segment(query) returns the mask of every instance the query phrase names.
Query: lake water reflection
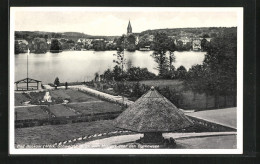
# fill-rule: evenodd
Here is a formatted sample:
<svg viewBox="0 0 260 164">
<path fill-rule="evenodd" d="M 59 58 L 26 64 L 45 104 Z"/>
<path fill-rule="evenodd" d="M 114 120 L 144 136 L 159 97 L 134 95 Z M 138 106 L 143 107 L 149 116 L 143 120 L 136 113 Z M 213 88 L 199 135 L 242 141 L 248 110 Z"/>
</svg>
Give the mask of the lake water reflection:
<svg viewBox="0 0 260 164">
<path fill-rule="evenodd" d="M 35 79 L 40 80 L 44 83 L 53 83 L 55 77 L 59 77 L 60 81 L 63 82 L 83 81 L 92 80 L 96 72 L 102 73 L 108 68 L 112 69 L 116 64 L 112 62 L 117 57 L 112 55 L 116 53 L 116 51 L 102 51 L 98 52 L 92 51 L 65 51 L 60 53 L 52 53 L 48 52 L 45 54 L 35 54 L 31 53 L 28 58 L 29 72 L 29 77 Z M 146 68 L 150 71 L 156 74 L 159 72 L 155 69 L 157 65 L 152 57 L 151 58 L 152 51 L 137 51 L 135 52 L 125 52 L 125 56 L 127 61 L 127 66 L 138 66 L 142 68 Z M 173 65 L 177 68 L 182 65 L 187 69 L 196 64 L 202 64 L 205 56 L 205 52 L 183 51 L 185 52 L 174 52 L 176 59 L 175 63 Z M 27 53 L 23 54 L 15 55 L 15 81 L 22 79 L 26 77 L 26 67 Z"/>
</svg>

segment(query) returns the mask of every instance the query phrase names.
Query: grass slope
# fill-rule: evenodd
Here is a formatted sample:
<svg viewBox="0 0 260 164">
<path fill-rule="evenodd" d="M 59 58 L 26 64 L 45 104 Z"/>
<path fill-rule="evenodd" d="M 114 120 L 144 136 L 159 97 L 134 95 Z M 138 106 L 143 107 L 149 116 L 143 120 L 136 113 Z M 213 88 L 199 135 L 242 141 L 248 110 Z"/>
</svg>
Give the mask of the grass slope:
<svg viewBox="0 0 260 164">
<path fill-rule="evenodd" d="M 68 116 L 72 116 L 77 114 L 72 110 L 71 110 L 67 107 L 61 104 L 57 104 L 59 105 L 51 105 L 49 106 L 49 110 L 57 117 Z"/>
<path fill-rule="evenodd" d="M 48 118 L 50 117 L 48 113 L 45 111 L 43 107 L 39 106 L 34 106 L 36 107 L 27 107 L 15 108 L 17 120 L 35 119 L 43 119 Z"/>
<path fill-rule="evenodd" d="M 85 114 L 101 113 L 112 112 L 121 111 L 121 107 L 117 105 L 107 102 L 95 102 L 91 103 L 87 103 L 71 104 L 66 105 L 71 108 L 80 113 Z"/>
<path fill-rule="evenodd" d="M 117 130 L 119 130 L 112 125 L 112 120 L 101 120 L 103 121 L 86 122 L 61 125 L 54 125 L 42 126 L 26 128 L 21 128 L 15 129 L 15 142 L 16 144 L 27 145 L 36 145 L 53 144 L 62 141 L 72 139 L 83 136 L 95 134 L 99 133 L 103 133 Z"/>
</svg>

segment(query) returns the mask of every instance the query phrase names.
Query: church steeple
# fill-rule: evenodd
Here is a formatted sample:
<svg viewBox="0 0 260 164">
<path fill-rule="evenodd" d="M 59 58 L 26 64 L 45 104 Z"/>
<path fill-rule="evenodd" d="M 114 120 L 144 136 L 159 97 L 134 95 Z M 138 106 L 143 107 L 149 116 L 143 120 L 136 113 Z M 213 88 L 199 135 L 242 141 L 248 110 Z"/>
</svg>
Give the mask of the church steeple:
<svg viewBox="0 0 260 164">
<path fill-rule="evenodd" d="M 127 29 L 127 34 L 132 34 L 132 29 L 131 24 L 129 19 L 129 23 Z"/>
</svg>

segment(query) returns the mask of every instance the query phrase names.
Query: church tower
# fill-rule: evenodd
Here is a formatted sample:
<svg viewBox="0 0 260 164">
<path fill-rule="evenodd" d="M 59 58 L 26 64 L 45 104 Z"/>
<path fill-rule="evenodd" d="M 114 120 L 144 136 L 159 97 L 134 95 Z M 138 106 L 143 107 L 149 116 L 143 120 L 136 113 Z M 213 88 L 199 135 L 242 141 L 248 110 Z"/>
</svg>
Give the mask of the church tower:
<svg viewBox="0 0 260 164">
<path fill-rule="evenodd" d="M 131 24 L 129 19 L 129 23 L 127 29 L 127 35 L 132 34 L 132 29 Z"/>
</svg>

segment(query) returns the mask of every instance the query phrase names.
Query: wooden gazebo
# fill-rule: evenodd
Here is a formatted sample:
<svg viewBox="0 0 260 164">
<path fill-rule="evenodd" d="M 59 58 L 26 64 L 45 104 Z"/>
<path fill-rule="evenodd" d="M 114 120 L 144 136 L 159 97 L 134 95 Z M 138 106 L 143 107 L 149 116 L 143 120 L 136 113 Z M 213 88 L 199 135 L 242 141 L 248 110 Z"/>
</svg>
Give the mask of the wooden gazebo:
<svg viewBox="0 0 260 164">
<path fill-rule="evenodd" d="M 114 124 L 116 127 L 136 132 L 140 133 L 144 133 L 144 137 L 141 139 L 142 143 L 149 144 L 159 144 L 164 142 L 164 139 L 162 135 L 163 132 L 172 132 L 181 129 L 189 127 L 193 125 L 193 122 L 180 110 L 166 98 L 159 93 L 152 86 L 151 89 L 145 94 L 135 102 L 132 104 L 114 120 Z"/>
<path fill-rule="evenodd" d="M 15 82 L 15 85 L 16 89 L 14 89 L 18 91 L 21 90 L 37 90 L 42 88 L 41 85 L 41 81 L 29 78 L 24 78 L 26 79 L 19 80 Z"/>
</svg>

